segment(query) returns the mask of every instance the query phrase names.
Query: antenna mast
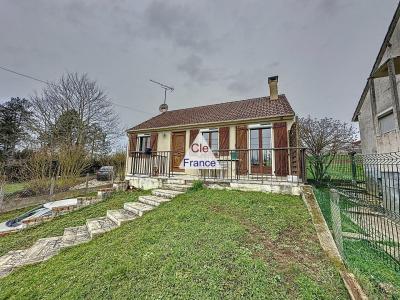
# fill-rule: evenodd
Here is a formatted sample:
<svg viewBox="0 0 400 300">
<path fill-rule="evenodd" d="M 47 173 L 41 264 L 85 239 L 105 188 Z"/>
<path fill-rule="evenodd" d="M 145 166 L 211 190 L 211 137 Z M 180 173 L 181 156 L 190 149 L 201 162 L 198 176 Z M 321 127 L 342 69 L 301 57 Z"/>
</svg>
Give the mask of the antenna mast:
<svg viewBox="0 0 400 300">
<path fill-rule="evenodd" d="M 166 112 L 168 109 L 168 105 L 166 104 L 166 100 L 167 90 L 171 92 L 175 91 L 174 90 L 174 88 L 161 83 L 150 79 L 150 81 L 158 85 L 163 89 L 164 89 L 164 100 L 163 104 L 161 104 L 159 108 L 160 112 Z"/>
</svg>

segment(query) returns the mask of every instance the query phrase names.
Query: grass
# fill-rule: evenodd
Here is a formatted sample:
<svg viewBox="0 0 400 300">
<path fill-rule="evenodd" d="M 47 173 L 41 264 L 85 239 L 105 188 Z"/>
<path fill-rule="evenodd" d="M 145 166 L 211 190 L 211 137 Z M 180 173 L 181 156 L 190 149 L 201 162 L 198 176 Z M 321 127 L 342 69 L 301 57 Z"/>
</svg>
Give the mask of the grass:
<svg viewBox="0 0 400 300">
<path fill-rule="evenodd" d="M 106 215 L 106 211 L 109 209 L 118 209 L 123 208 L 123 203 L 131 201 L 135 201 L 142 192 L 118 192 L 113 197 L 104 201 L 81 209 L 55 218 L 48 222 L 43 223 L 37 226 L 25 229 L 5 236 L 0 238 L 0 256 L 6 254 L 8 251 L 13 250 L 23 249 L 33 245 L 34 242 L 40 238 L 62 235 L 64 231 L 64 228 L 82 225 L 86 224 L 86 219 L 90 218 L 94 218 Z M 14 211 L 0 215 L 0 218 L 4 221 L 17 216 L 30 209 L 24 209 Z"/>
<path fill-rule="evenodd" d="M 378 251 L 372 248 L 370 244 L 366 241 L 360 241 L 356 240 L 344 239 L 344 247 L 345 259 L 351 271 L 354 272 L 363 288 L 372 299 L 389 298 L 396 299 L 400 299 L 400 270 L 396 271 L 393 263 L 388 263 L 389 259 L 387 254 Z M 329 228 L 332 230 L 332 224 L 329 193 L 329 189 L 321 187 L 313 188 L 320 207 Z M 351 221 L 347 216 L 342 213 L 341 216 L 342 226 L 342 230 L 346 232 L 362 232 L 362 229 Z M 389 284 L 393 286 L 393 290 L 387 295 L 383 294 L 378 284 Z M 348 204 L 344 203 L 345 199 L 341 199 L 341 207 Z"/>
<path fill-rule="evenodd" d="M 24 182 L 20 183 L 8 183 L 4 185 L 4 190 L 5 194 L 11 194 L 24 190 L 26 187 L 26 183 L 22 183 Z"/>
<path fill-rule="evenodd" d="M 330 199 L 329 188 L 320 187 L 318 188 L 314 188 L 314 192 L 318 203 L 323 214 L 326 222 L 330 230 L 332 230 L 332 223 L 331 212 Z M 362 229 L 356 224 L 350 220 L 348 216 L 346 216 L 342 211 L 341 216 L 342 230 L 345 232 L 361 233 Z M 341 202 L 342 207 L 344 205 L 343 198 Z M 346 204 L 348 208 L 352 204 L 347 204 Z"/>
<path fill-rule="evenodd" d="M 0 281 L 0 299 L 25 299 L 83 299 L 132 299 L 139 298 L 160 299 L 288 299 L 347 299 L 347 293 L 336 270 L 322 252 L 308 213 L 300 197 L 258 193 L 201 189 L 180 196 L 168 203 L 163 204 L 157 209 L 129 223 L 86 244 L 63 250 L 60 254 L 46 262 L 20 269 Z M 137 194 L 119 194 L 116 198 L 122 198 L 137 197 Z"/>
<path fill-rule="evenodd" d="M 368 295 L 373 299 L 387 298 L 388 299 L 400 299 L 400 271 L 397 271 L 393 268 L 388 267 L 388 262 L 383 259 L 381 254 L 380 254 L 375 250 L 365 241 L 360 241 L 348 240 L 344 239 L 344 245 L 346 256 L 346 260 L 350 268 L 355 274 Z M 392 287 L 387 295 L 383 294 L 379 284 L 390 284 Z"/>
</svg>

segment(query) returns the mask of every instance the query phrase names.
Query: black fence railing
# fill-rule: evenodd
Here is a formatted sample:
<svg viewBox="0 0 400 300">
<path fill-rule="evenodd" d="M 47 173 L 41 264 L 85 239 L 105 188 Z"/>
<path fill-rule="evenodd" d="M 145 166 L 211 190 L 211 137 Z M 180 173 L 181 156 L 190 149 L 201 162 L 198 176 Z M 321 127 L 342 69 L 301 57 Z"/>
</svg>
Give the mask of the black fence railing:
<svg viewBox="0 0 400 300">
<path fill-rule="evenodd" d="M 155 176 L 168 177 L 182 174 L 193 175 L 205 180 L 213 179 L 217 180 L 234 181 L 240 180 L 269 181 L 281 181 L 299 183 L 306 181 L 306 174 L 304 166 L 306 165 L 304 148 L 259 148 L 255 149 L 247 149 L 225 150 L 226 149 L 213 150 L 213 153 L 221 168 L 205 169 L 200 168 L 195 170 L 191 169 L 181 169 L 180 165 L 185 156 L 185 152 L 173 151 L 163 151 L 133 152 L 130 154 L 129 173 L 133 175 Z"/>
<path fill-rule="evenodd" d="M 343 231 L 343 237 L 349 239 L 356 239 L 364 241 L 372 248 L 380 252 L 383 256 L 388 257 L 390 262 L 394 262 L 396 269 L 400 269 L 400 173 L 400 153 L 375 154 L 367 155 L 350 153 L 337 155 L 332 159 L 323 179 L 319 183 L 336 190 L 340 197 L 338 203 L 342 218 L 341 223 L 346 225 Z"/>
</svg>

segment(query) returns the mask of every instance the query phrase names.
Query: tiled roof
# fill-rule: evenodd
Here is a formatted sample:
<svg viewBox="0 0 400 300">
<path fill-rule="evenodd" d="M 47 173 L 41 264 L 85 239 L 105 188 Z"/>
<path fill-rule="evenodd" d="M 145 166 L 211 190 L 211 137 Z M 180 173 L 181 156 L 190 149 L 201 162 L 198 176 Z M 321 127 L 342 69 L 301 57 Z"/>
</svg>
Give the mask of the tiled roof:
<svg viewBox="0 0 400 300">
<path fill-rule="evenodd" d="M 231 121 L 247 119 L 256 119 L 281 116 L 291 116 L 295 114 L 288 101 L 285 95 L 279 95 L 278 100 L 270 100 L 269 97 L 263 97 L 223 103 L 169 111 L 160 114 L 128 130 L 138 130 L 154 128 L 159 128 L 204 123 L 217 123 L 221 121 Z"/>
</svg>

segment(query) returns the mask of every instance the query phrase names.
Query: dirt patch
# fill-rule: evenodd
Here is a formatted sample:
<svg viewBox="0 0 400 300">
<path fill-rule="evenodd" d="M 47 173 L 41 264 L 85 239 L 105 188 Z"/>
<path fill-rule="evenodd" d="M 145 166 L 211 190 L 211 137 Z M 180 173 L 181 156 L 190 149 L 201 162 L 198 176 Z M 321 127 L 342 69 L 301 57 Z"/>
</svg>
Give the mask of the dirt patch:
<svg viewBox="0 0 400 300">
<path fill-rule="evenodd" d="M 272 239 L 271 234 L 261 228 L 256 224 L 252 223 L 248 218 L 239 212 L 232 211 L 222 206 L 214 205 L 209 208 L 214 212 L 222 214 L 231 218 L 236 222 L 240 223 L 247 231 L 247 233 L 242 241 L 244 245 L 252 250 L 252 257 L 260 259 L 273 266 L 277 271 L 277 277 L 283 276 L 282 281 L 290 291 L 295 289 L 294 281 L 297 275 L 304 272 L 316 281 L 320 280 L 319 276 L 322 265 L 321 263 L 325 258 L 323 253 L 310 252 L 304 245 L 304 240 L 299 238 L 304 235 L 301 228 L 290 225 L 280 232 L 278 234 L 276 238 Z M 313 242 L 318 245 L 318 238 L 314 235 L 306 235 L 307 243 Z M 256 246 L 261 244 L 262 247 Z"/>
</svg>

